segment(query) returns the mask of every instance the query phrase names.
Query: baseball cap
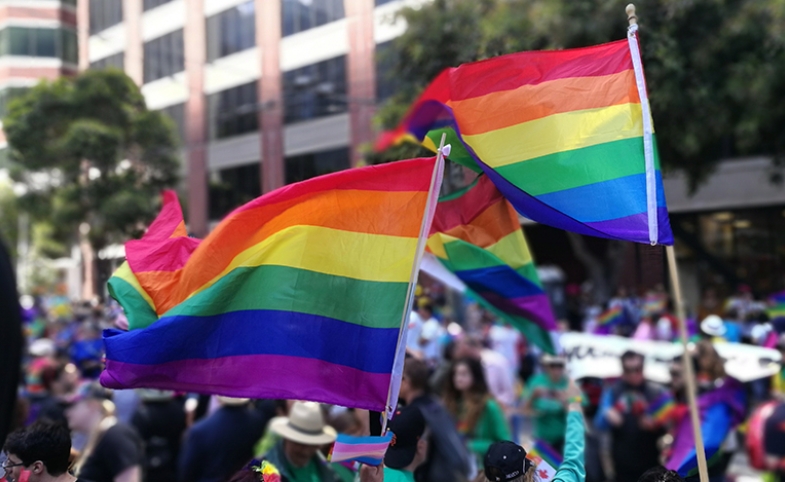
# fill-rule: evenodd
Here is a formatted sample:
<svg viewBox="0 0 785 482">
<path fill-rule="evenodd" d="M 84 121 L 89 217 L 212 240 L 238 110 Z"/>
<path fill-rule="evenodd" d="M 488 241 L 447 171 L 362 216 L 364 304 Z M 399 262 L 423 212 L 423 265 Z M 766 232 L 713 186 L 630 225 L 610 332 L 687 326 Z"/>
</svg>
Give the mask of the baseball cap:
<svg viewBox="0 0 785 482">
<path fill-rule="evenodd" d="M 500 482 L 514 479 L 526 473 L 532 464 L 526 457 L 526 452 L 521 446 L 509 441 L 497 442 L 490 446 L 484 458 L 484 472 L 487 479 L 493 482 Z"/>
<path fill-rule="evenodd" d="M 397 412 L 390 423 L 390 429 L 393 434 L 392 440 L 386 452 L 384 460 L 385 466 L 395 469 L 403 469 L 411 464 L 416 454 L 417 445 L 425 430 L 426 424 L 423 416 L 420 410 L 416 407 L 408 406 Z"/>
</svg>

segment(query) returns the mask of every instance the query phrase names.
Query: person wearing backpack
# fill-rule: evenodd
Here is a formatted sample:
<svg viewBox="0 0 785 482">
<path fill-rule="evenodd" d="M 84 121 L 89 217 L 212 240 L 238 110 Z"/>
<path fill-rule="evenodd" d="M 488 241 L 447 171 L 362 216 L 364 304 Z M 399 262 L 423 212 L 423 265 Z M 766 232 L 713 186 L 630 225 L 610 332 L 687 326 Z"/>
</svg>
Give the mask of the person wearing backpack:
<svg viewBox="0 0 785 482">
<path fill-rule="evenodd" d="M 141 401 L 130 421 L 145 443 L 145 482 L 170 482 L 177 479 L 177 464 L 182 436 L 186 428 L 186 414 L 183 401 L 174 397 L 174 392 L 150 389 L 141 389 L 137 391 Z"/>
</svg>

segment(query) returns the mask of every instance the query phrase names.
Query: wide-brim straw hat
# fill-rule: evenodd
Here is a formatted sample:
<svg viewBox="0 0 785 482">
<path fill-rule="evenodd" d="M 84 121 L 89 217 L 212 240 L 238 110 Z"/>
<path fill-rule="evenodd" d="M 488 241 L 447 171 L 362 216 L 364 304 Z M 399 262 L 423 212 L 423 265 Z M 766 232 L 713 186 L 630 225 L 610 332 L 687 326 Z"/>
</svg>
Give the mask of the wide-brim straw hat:
<svg viewBox="0 0 785 482">
<path fill-rule="evenodd" d="M 723 321 L 719 316 L 715 315 L 709 315 L 701 322 L 700 327 L 703 332 L 711 336 L 721 337 L 725 335 L 727 329 Z"/>
<path fill-rule="evenodd" d="M 337 434 L 333 428 L 325 424 L 323 415 L 319 404 L 312 402 L 294 402 L 288 417 L 279 417 L 272 419 L 270 427 L 273 432 L 288 440 L 305 445 L 319 446 L 329 444 L 336 440 Z"/>
</svg>

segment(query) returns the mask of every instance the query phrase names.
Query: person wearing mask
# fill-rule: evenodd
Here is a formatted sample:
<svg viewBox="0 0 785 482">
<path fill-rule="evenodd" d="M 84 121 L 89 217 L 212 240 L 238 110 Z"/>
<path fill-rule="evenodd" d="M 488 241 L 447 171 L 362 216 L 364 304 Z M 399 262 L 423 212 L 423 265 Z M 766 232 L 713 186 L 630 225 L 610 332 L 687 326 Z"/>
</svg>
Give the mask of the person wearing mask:
<svg viewBox="0 0 785 482">
<path fill-rule="evenodd" d="M 428 393 L 429 372 L 427 364 L 421 360 L 410 358 L 405 363 L 399 394 L 399 398 L 403 400 L 407 407 L 412 407 L 419 410 L 423 415 L 429 434 L 428 455 L 424 463 L 414 473 L 415 480 L 419 482 L 453 482 L 469 475 L 469 454 L 457 431 L 450 415 L 440 402 Z"/>
<path fill-rule="evenodd" d="M 0 469 L 0 479 L 4 478 L 12 482 L 23 480 L 30 482 L 80 482 L 80 480 L 68 473 L 71 451 L 71 442 L 69 430 L 64 424 L 47 421 L 39 421 L 28 427 L 17 430 L 9 435 L 3 448 L 7 458 Z"/>
<path fill-rule="evenodd" d="M 570 381 L 566 374 L 566 357 L 545 354 L 542 358 L 543 372 L 536 375 L 531 379 L 525 392 L 523 410 L 524 414 L 532 417 L 534 421 L 534 438 L 546 443 L 559 453 L 562 451 L 566 429 L 567 402 L 568 398 L 566 392 Z"/>
<path fill-rule="evenodd" d="M 383 475 L 384 482 L 415 482 L 414 472 L 425 462 L 428 451 L 428 445 L 426 433 L 426 423 L 421 411 L 415 407 L 407 406 L 396 413 L 390 423 L 390 430 L 393 434 L 393 440 L 385 453 Z"/>
<path fill-rule="evenodd" d="M 295 402 L 292 406 L 288 417 L 277 417 L 270 422 L 270 429 L 282 438 L 263 458 L 274 466 L 280 471 L 282 482 L 340 482 L 340 478 L 330 467 L 321 454 L 320 449 L 325 445 L 333 443 L 337 437 L 336 431 L 331 427 L 325 424 L 323 414 L 319 404 L 312 402 Z"/>
<path fill-rule="evenodd" d="M 145 444 L 145 482 L 169 482 L 177 480 L 177 462 L 182 437 L 186 429 L 186 415 L 183 402 L 175 398 L 174 392 L 151 389 L 137 389 L 141 402 L 131 419 L 131 424 L 137 430 Z"/>
<path fill-rule="evenodd" d="M 180 452 L 178 466 L 179 481 L 184 482 L 221 482 L 241 468 L 252 458 L 254 444 L 261 438 L 265 423 L 258 411 L 252 408 L 249 399 L 241 398 L 218 397 L 220 407 L 214 412 L 194 425 L 188 432 Z"/>
<path fill-rule="evenodd" d="M 601 430 L 610 430 L 611 438 L 611 455 L 617 481 L 635 480 L 646 470 L 659 463 L 659 455 L 658 440 L 665 432 L 664 428 L 656 423 L 647 412 L 649 405 L 666 395 L 666 391 L 658 386 L 646 381 L 644 377 L 644 357 L 637 352 L 627 351 L 621 357 L 622 375 L 620 380 L 604 391 L 595 420 L 595 427 Z"/>
<path fill-rule="evenodd" d="M 143 442 L 133 428 L 118 421 L 114 414 L 114 406 L 111 400 L 111 392 L 103 387 L 97 382 L 88 382 L 81 387 L 73 403 L 66 411 L 70 429 L 85 436 L 87 441 L 74 465 L 75 471 L 79 478 L 95 482 L 141 482 L 144 459 Z"/>
<path fill-rule="evenodd" d="M 567 420 L 566 425 L 567 435 L 565 441 L 563 461 L 554 475 L 550 482 L 584 482 L 586 475 L 584 463 L 585 441 L 585 424 L 582 411 L 582 395 L 580 389 L 571 380 L 564 392 L 567 399 Z M 510 441 L 501 441 L 493 444 L 488 450 L 484 457 L 484 465 L 483 476 L 477 479 L 483 482 L 532 482 L 539 479 L 538 468 L 534 462 L 527 458 L 527 453 L 524 448 Z"/>
<path fill-rule="evenodd" d="M 466 439 L 470 451 L 474 454 L 478 465 L 490 445 L 494 442 L 511 438 L 509 427 L 502 408 L 494 399 L 490 392 L 486 383 L 483 370 L 479 361 L 473 358 L 462 358 L 453 363 L 450 375 L 447 379 L 443 397 L 448 411 L 457 422 L 457 429 L 459 434 Z"/>
</svg>

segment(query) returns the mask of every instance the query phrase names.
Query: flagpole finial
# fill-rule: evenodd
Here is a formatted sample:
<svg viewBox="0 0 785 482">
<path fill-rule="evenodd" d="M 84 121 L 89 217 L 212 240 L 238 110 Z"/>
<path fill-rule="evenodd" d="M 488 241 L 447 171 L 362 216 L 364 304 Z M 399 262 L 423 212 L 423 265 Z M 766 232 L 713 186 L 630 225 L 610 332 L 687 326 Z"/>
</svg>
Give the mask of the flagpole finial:
<svg viewBox="0 0 785 482">
<path fill-rule="evenodd" d="M 628 18 L 629 25 L 636 25 L 637 23 L 638 18 L 636 14 L 636 8 L 634 4 L 631 3 L 627 5 L 625 10 Z"/>
</svg>

